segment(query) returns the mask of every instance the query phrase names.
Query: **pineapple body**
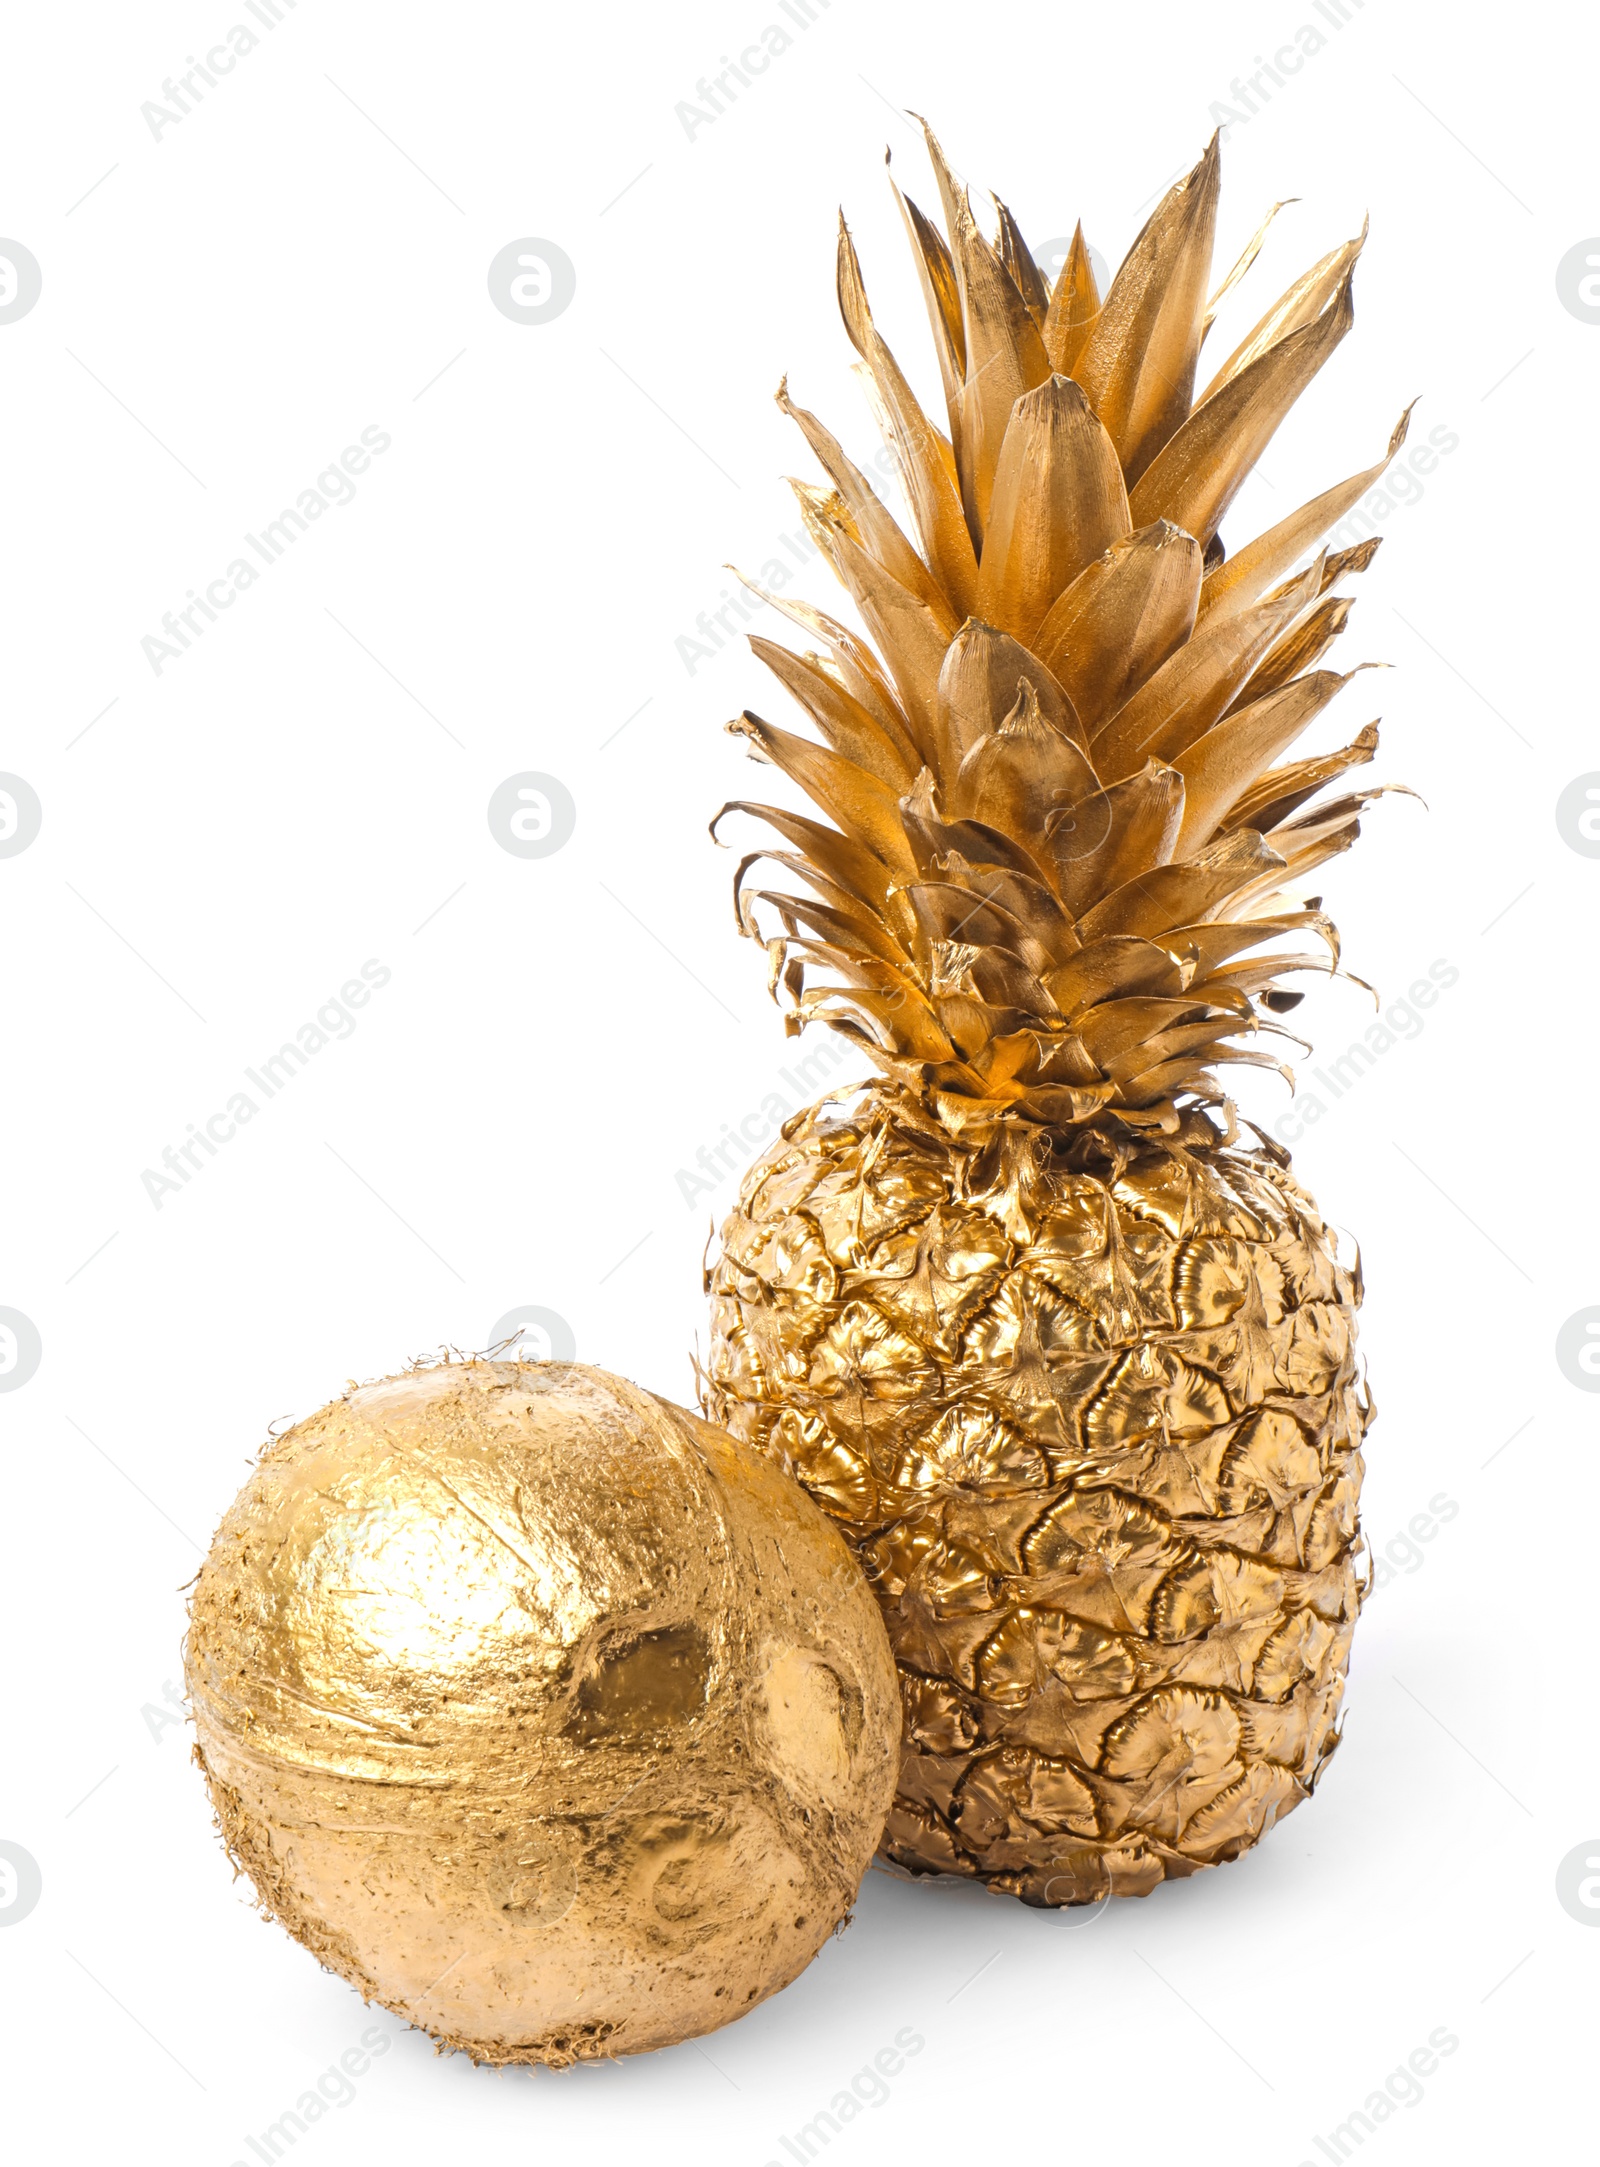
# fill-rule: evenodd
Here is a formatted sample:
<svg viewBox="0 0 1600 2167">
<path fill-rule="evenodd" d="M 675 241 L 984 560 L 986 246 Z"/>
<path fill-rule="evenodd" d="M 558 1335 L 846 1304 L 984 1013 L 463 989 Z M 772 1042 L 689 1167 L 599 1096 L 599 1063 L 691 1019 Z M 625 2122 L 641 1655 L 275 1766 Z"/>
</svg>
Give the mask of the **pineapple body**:
<svg viewBox="0 0 1600 2167">
<path fill-rule="evenodd" d="M 1358 1288 L 1309 1198 L 1274 1154 L 1225 1146 L 1211 1124 L 1191 1116 L 1183 1136 L 1115 1145 L 1066 1130 L 1005 1131 L 980 1146 L 962 1145 L 891 1088 L 875 1088 L 850 1115 L 821 1105 L 798 1117 L 747 1174 L 714 1268 L 709 1412 L 788 1465 L 855 1544 L 882 1603 L 899 1669 L 905 1718 L 902 1768 L 883 1853 L 905 1868 L 976 1876 L 1035 1905 L 1085 1904 L 1237 1857 L 1310 1792 L 1331 1753 L 1357 1609 L 1361 1440 L 1370 1409 L 1358 1386 L 1354 1341 Z"/>
</svg>

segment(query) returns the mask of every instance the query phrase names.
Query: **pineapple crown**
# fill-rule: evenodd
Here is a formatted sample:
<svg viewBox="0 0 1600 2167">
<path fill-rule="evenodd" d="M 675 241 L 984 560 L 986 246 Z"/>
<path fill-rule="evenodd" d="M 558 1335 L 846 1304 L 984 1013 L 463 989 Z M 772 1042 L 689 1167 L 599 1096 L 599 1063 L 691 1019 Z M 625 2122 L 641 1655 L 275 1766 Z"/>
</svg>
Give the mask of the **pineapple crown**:
<svg viewBox="0 0 1600 2167">
<path fill-rule="evenodd" d="M 740 930 L 764 943 L 790 1034 L 821 1019 L 862 1045 L 888 1077 L 951 1132 L 981 1135 L 1003 1124 L 1185 1134 L 1205 1104 L 1228 1105 L 1214 1070 L 1239 1061 L 1291 1072 L 1246 1041 L 1303 998 L 1279 983 L 1293 971 L 1338 969 L 1338 934 L 1316 899 L 1291 900 L 1311 870 L 1352 844 L 1376 787 L 1310 802 L 1377 751 L 1376 722 L 1329 756 L 1278 763 L 1348 678 L 1315 666 L 1353 606 L 1334 586 L 1372 561 L 1376 540 L 1298 565 L 1381 474 L 1406 437 L 1403 415 L 1379 463 L 1336 485 L 1227 558 L 1218 525 L 1279 423 L 1352 326 L 1352 273 L 1366 233 L 1325 255 L 1277 300 L 1196 397 L 1199 352 L 1222 298 L 1251 266 L 1276 208 L 1208 301 L 1220 168 L 1218 139 L 1153 212 L 1101 300 L 1080 226 L 1051 292 L 1003 203 L 995 242 L 985 238 L 931 131 L 925 130 L 947 232 L 894 189 L 914 252 L 943 381 L 949 436 L 927 419 L 872 320 L 853 242 L 841 216 L 837 296 L 860 376 L 899 474 L 917 537 L 912 543 L 822 422 L 778 392 L 831 484 L 794 483 L 808 531 L 856 606 L 872 645 L 816 609 L 754 589 L 822 645 L 801 655 L 755 636 L 750 644 L 812 720 L 820 743 L 745 712 L 727 727 L 795 782 L 825 819 L 739 799 L 720 811 L 756 814 L 786 843 L 744 857 L 733 882 Z M 753 887 L 750 869 L 765 859 L 799 877 L 808 895 Z M 1275 945 L 1309 933 L 1324 951 Z M 783 930 L 762 932 L 763 903 Z"/>
</svg>

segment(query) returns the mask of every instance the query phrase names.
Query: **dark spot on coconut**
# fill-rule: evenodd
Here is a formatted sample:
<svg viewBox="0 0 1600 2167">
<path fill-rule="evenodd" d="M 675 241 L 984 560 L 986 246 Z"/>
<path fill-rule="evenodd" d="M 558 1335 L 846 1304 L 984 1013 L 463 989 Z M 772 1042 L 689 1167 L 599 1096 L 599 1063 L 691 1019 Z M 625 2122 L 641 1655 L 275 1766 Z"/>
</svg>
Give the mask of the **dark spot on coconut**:
<svg viewBox="0 0 1600 2167">
<path fill-rule="evenodd" d="M 685 1623 L 635 1635 L 604 1647 L 578 1685 L 567 1733 L 585 1742 L 607 1737 L 651 1733 L 693 1714 L 705 1704 L 710 1686 L 711 1652 L 707 1637 L 698 1625 Z"/>
</svg>

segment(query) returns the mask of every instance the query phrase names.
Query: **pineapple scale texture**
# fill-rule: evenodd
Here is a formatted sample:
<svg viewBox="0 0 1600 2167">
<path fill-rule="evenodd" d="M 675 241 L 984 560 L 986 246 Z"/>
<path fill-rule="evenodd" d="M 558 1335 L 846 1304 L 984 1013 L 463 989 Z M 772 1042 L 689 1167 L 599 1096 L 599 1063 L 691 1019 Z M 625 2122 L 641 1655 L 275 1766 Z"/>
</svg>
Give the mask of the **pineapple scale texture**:
<svg viewBox="0 0 1600 2167">
<path fill-rule="evenodd" d="M 804 719 L 805 735 L 746 710 L 728 727 L 809 803 L 725 805 L 776 834 L 742 858 L 733 883 L 739 929 L 762 945 L 787 1032 L 826 1024 L 868 1056 L 877 1078 L 795 1117 L 746 1178 L 712 1268 L 706 1412 L 788 1465 L 848 1534 L 881 1601 L 900 1670 L 905 1746 L 884 1854 L 911 1871 L 967 1874 L 1041 1906 L 1095 1902 L 1238 1856 L 1312 1790 L 1332 1751 L 1359 1600 L 1361 1442 L 1370 1413 L 1353 1346 L 1359 1285 L 1276 1144 L 1246 1140 L 1224 1081 L 1230 1063 L 1278 1069 L 1294 974 L 1339 969 L 1339 938 L 1311 876 L 1354 843 L 1379 786 L 1350 787 L 1378 750 L 1377 722 L 1320 751 L 1295 750 L 1354 675 L 1319 666 L 1353 609 L 1341 584 L 1370 565 L 1377 540 L 1331 553 L 1324 541 L 1404 443 L 1403 414 L 1383 455 L 1229 552 L 1220 526 L 1273 435 L 1349 334 L 1362 232 L 1297 277 L 1216 367 L 1199 365 L 1220 309 L 1260 252 L 1271 214 L 1218 284 L 1211 271 L 1221 174 L 1217 141 L 1158 204 L 1102 297 L 1081 229 L 1050 284 L 1005 205 L 991 241 L 931 133 L 926 136 L 944 227 L 895 189 L 925 302 L 948 434 L 924 409 L 873 319 L 852 237 L 840 224 L 838 306 L 911 518 L 904 529 L 822 421 L 778 390 L 827 483 L 794 483 L 808 530 L 865 633 L 785 594 L 766 597 L 814 646 L 750 641 Z"/>
<path fill-rule="evenodd" d="M 785 1460 L 855 1544 L 882 1605 L 900 1672 L 905 1721 L 901 1779 L 883 1850 L 903 1867 L 975 1875 L 1036 1905 L 1087 1903 L 1235 1857 L 1309 1792 L 1331 1750 L 1360 1592 L 1355 1547 L 1364 1419 L 1353 1351 L 1355 1290 L 1309 1198 L 1273 1160 L 1254 1153 L 1135 1147 L 1121 1169 L 1077 1170 L 1040 1140 L 951 1155 L 871 1101 L 851 1117 L 817 1109 L 749 1170 L 714 1273 L 713 1419 Z"/>
</svg>

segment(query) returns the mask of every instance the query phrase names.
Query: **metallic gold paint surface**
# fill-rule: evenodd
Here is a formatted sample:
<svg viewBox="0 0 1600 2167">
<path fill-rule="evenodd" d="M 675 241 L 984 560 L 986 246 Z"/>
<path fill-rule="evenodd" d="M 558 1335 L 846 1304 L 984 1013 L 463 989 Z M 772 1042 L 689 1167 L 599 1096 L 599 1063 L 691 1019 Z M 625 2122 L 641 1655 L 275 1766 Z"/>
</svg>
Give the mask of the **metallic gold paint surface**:
<svg viewBox="0 0 1600 2167">
<path fill-rule="evenodd" d="M 583 1365 L 469 1362 L 414 1372 L 351 1392 L 270 1446 L 221 1524 L 193 1595 L 185 1664 L 202 1762 L 226 1843 L 267 1909 L 321 1960 L 375 2000 L 481 2062 L 568 2062 L 659 2047 L 727 2022 L 793 1978 L 848 1913 L 892 1796 L 898 1722 L 893 1665 L 875 1604 L 838 1534 L 787 1476 L 692 1414 Z"/>
<path fill-rule="evenodd" d="M 912 513 L 917 547 L 820 419 L 778 392 L 831 486 L 795 482 L 807 533 L 851 599 L 871 642 L 784 593 L 764 597 L 823 647 L 800 655 L 753 636 L 752 646 L 818 733 L 805 738 L 748 710 L 726 726 L 830 820 L 740 798 L 716 816 L 754 815 L 791 848 L 765 843 L 742 860 L 733 885 L 740 930 L 762 943 L 789 1033 L 825 1020 L 953 1135 L 980 1135 L 1005 1122 L 1178 1137 L 1185 1107 L 1226 1104 L 1223 1072 L 1238 1063 L 1288 1071 L 1262 1042 L 1303 996 L 1281 981 L 1338 965 L 1338 933 L 1306 886 L 1317 869 L 1354 843 L 1364 808 L 1391 785 L 1318 794 L 1376 756 L 1377 723 L 1317 759 L 1283 760 L 1349 680 L 1315 664 L 1345 628 L 1353 602 L 1332 590 L 1370 565 L 1378 539 L 1304 560 L 1382 472 L 1405 438 L 1403 414 L 1383 458 L 1228 553 L 1218 525 L 1273 434 L 1351 329 L 1360 237 L 1329 253 L 1277 301 L 1196 400 L 1220 182 L 1219 138 L 1157 205 L 1102 301 L 1079 233 L 1051 297 L 1009 213 L 991 245 L 929 133 L 949 240 L 903 202 L 945 384 L 949 440 L 924 415 L 872 318 L 851 233 L 840 225 L 837 290 L 842 320 Z M 813 892 L 756 886 L 763 859 Z"/>
<path fill-rule="evenodd" d="M 1338 1741 L 1335 1725 L 1359 1600 L 1355 1553 L 1364 1425 L 1353 1347 L 1358 1290 L 1304 1191 L 1265 1154 L 1130 1147 L 1122 1162 L 1075 1168 L 1038 1135 L 981 1151 L 948 1151 L 894 1118 L 887 1093 L 852 1117 L 813 1109 L 748 1172 L 714 1274 L 710 1406 L 726 1427 L 784 1460 L 853 1539 L 880 1596 L 901 1673 L 906 1741 L 884 1855 L 910 1869 L 975 1875 L 1032 1903 L 1056 1905 L 1136 1893 L 1238 1855 L 1308 1794 Z"/>
<path fill-rule="evenodd" d="M 840 221 L 838 307 L 911 518 L 904 529 L 825 423 L 779 388 L 825 480 L 795 484 L 808 534 L 853 604 L 859 631 L 782 592 L 765 598 L 814 645 L 804 653 L 751 639 L 793 706 L 778 726 L 747 710 L 727 726 L 801 795 L 780 805 L 738 799 L 719 813 L 765 825 L 733 879 L 739 930 L 760 943 L 789 1036 L 826 1022 L 881 1072 L 856 1116 L 797 1114 L 747 1178 L 716 1269 L 707 1411 L 788 1462 L 855 1540 L 884 1601 L 906 1696 L 907 1746 L 887 1852 L 910 1867 L 973 1874 L 1036 1903 L 1084 1902 L 1234 1856 L 1305 1795 L 1330 1751 L 1353 1621 L 1362 1406 L 1352 1346 L 1357 1289 L 1276 1145 L 1244 1148 L 1225 1082 L 1231 1063 L 1275 1068 L 1295 974 L 1338 967 L 1339 936 L 1313 887 L 1360 833 L 1379 727 L 1290 757 L 1349 680 L 1316 664 L 1341 636 L 1378 541 L 1325 546 L 1405 441 L 1402 414 L 1380 459 L 1248 538 L 1220 530 L 1253 466 L 1354 325 L 1353 281 L 1366 230 L 1313 264 L 1247 331 L 1204 343 L 1267 230 L 1215 281 L 1221 136 L 1157 204 L 1103 296 L 1080 227 L 1051 292 L 1005 205 L 993 240 L 979 228 L 966 186 L 924 130 L 944 227 L 899 193 L 944 395 L 937 421 L 924 412 L 874 319 L 855 242 Z"/>
</svg>

